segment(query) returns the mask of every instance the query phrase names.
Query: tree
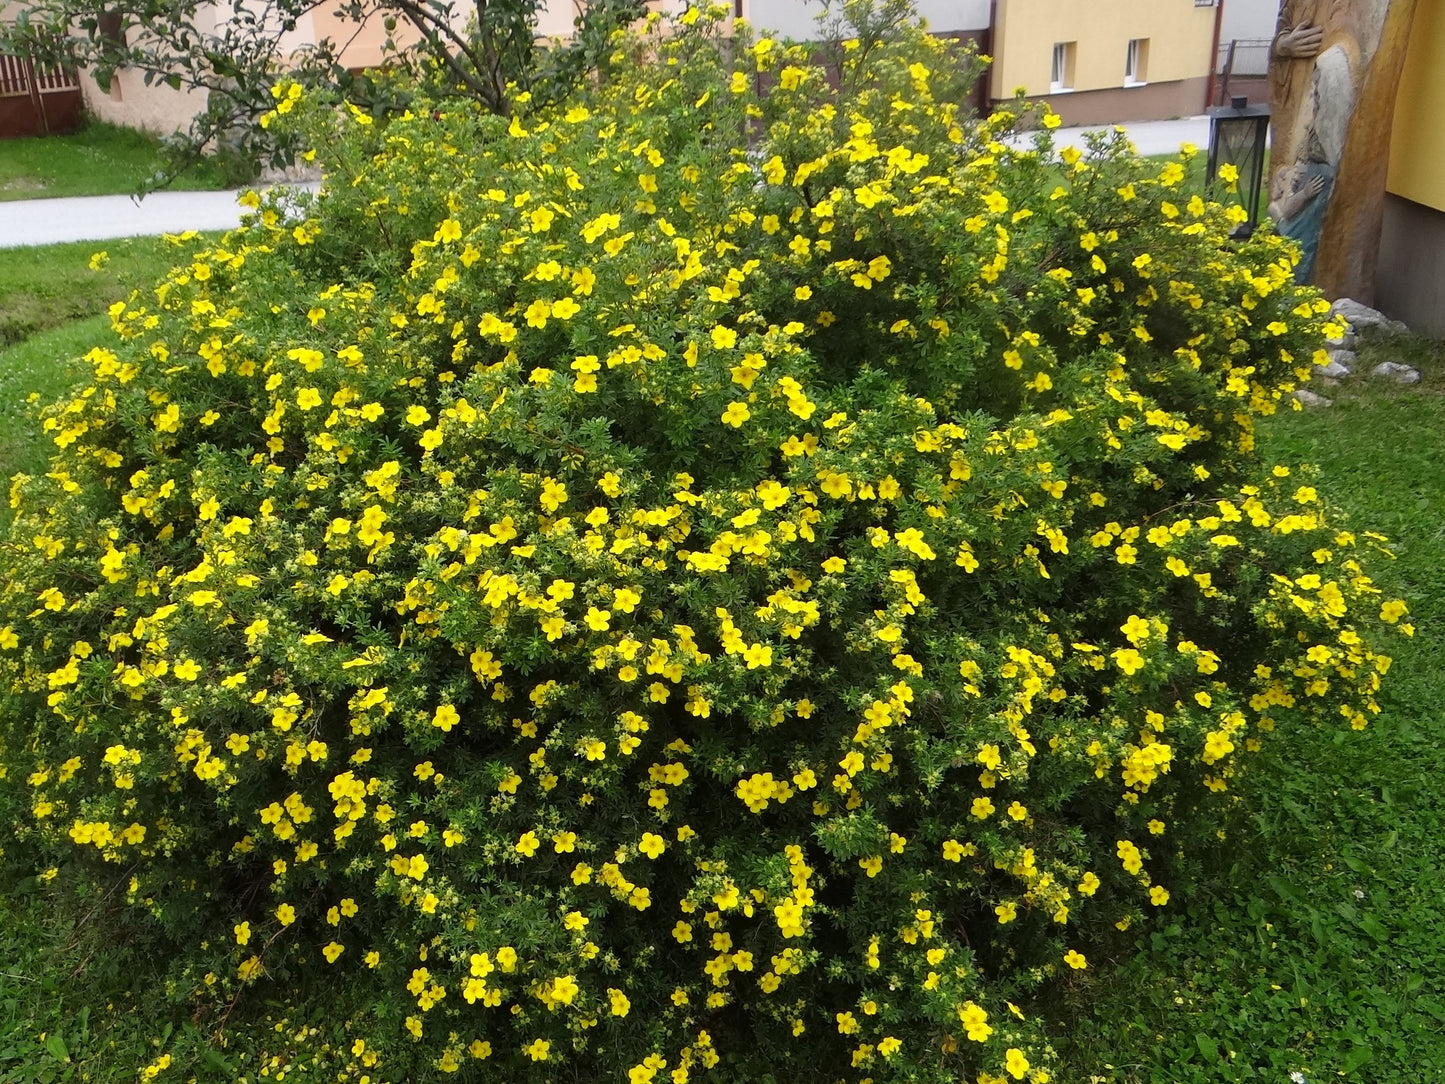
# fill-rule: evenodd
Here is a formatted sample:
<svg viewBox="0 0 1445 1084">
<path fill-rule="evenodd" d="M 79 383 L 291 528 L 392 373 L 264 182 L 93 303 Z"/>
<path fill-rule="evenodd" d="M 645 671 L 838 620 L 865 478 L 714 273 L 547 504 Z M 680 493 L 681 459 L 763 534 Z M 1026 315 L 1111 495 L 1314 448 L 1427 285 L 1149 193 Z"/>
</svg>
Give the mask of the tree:
<svg viewBox="0 0 1445 1084">
<path fill-rule="evenodd" d="M 7 25 L 0 25 L 0 52 L 90 68 L 104 91 L 122 68 L 140 71 L 146 84 L 204 92 L 207 103 L 186 132 L 168 140 L 165 168 L 148 187 L 162 187 L 206 151 L 225 150 L 253 168 L 292 164 L 295 148 L 254 122 L 274 104 L 270 91 L 280 71 L 305 86 L 332 86 L 361 106 L 376 111 L 407 104 L 395 81 L 349 70 L 342 58 L 349 40 L 326 37 L 299 51 L 289 50 L 285 38 L 303 16 L 324 8 L 315 0 L 33 0 Z M 342 0 L 333 11 L 358 30 L 367 20 L 380 19 L 385 28 L 388 66 L 419 74 L 495 114 L 509 115 L 518 99 L 547 103 L 570 89 L 605 57 L 611 34 L 646 12 L 644 0 L 595 0 L 580 6 L 570 42 L 539 42 L 535 26 L 548 0 Z"/>
</svg>

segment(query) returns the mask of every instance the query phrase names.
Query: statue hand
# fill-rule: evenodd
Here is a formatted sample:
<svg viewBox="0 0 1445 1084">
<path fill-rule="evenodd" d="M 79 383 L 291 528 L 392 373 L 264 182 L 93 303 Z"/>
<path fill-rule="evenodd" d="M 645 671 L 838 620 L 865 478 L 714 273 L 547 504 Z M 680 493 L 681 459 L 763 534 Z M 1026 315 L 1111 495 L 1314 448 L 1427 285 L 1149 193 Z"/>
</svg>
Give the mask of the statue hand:
<svg viewBox="0 0 1445 1084">
<path fill-rule="evenodd" d="M 1323 191 L 1325 184 L 1325 178 L 1318 174 L 1311 177 L 1301 189 L 1301 195 L 1309 198 L 1313 198 Z"/>
<path fill-rule="evenodd" d="M 1277 36 L 1274 45 L 1274 56 L 1283 59 L 1308 59 L 1318 55 L 1322 47 L 1324 32 L 1323 27 L 1305 23 L 1288 29 Z"/>
</svg>

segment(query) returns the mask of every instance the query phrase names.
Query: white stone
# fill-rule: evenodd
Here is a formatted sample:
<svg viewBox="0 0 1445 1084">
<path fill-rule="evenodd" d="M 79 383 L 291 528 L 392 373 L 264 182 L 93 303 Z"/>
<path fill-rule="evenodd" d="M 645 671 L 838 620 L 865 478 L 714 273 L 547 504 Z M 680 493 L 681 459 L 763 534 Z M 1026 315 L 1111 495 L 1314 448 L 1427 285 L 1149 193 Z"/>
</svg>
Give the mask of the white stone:
<svg viewBox="0 0 1445 1084">
<path fill-rule="evenodd" d="M 1297 389 L 1293 394 L 1303 407 L 1310 408 L 1322 408 L 1331 406 L 1334 401 L 1330 399 L 1305 389 Z"/>
<path fill-rule="evenodd" d="M 1371 375 L 1378 378 L 1384 378 L 1393 380 L 1398 383 L 1411 385 L 1420 383 L 1422 378 L 1421 373 L 1413 367 L 1401 363 L 1388 361 L 1379 364 L 1372 370 Z"/>
<path fill-rule="evenodd" d="M 1403 333 L 1409 330 L 1403 322 L 1389 318 L 1379 311 L 1348 298 L 1340 298 L 1331 304 L 1331 313 L 1345 318 L 1356 331 L 1368 327 L 1376 327 L 1391 333 Z"/>
<path fill-rule="evenodd" d="M 1347 373 L 1353 373 L 1358 364 L 1358 358 L 1355 352 L 1348 350 L 1330 350 L 1329 354 L 1330 362 L 1344 368 Z"/>
<path fill-rule="evenodd" d="M 1338 339 L 1326 339 L 1325 345 L 1327 349 L 1332 351 L 1336 350 L 1353 351 L 1357 344 L 1358 338 L 1353 331 L 1346 331 L 1344 335 Z"/>
<path fill-rule="evenodd" d="M 1325 365 L 1316 368 L 1313 375 L 1317 378 L 1324 378 L 1338 381 L 1352 374 L 1353 370 L 1340 362 L 1332 359 Z"/>
</svg>

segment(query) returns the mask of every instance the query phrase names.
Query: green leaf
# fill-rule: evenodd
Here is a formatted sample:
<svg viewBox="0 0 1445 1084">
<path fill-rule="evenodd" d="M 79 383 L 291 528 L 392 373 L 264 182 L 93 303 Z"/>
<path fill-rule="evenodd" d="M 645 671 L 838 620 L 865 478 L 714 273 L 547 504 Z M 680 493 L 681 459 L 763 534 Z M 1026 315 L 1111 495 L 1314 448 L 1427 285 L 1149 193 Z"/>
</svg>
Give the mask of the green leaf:
<svg viewBox="0 0 1445 1084">
<path fill-rule="evenodd" d="M 65 1061 L 69 1059 L 69 1052 L 61 1036 L 56 1033 L 52 1033 L 47 1036 L 44 1044 L 50 1055 L 58 1060 Z"/>
<path fill-rule="evenodd" d="M 1366 913 L 1359 922 L 1360 928 L 1375 940 L 1383 942 L 1389 939 L 1389 932 L 1372 914 Z"/>
<path fill-rule="evenodd" d="M 1369 1062 L 1373 1056 L 1371 1048 L 1364 1046 L 1357 1046 L 1352 1049 L 1341 1064 L 1341 1072 L 1347 1074 L 1356 1070 Z"/>
<path fill-rule="evenodd" d="M 1212 1038 L 1202 1032 L 1195 1035 L 1196 1044 L 1200 1052 L 1208 1062 L 1215 1062 L 1220 1058 L 1217 1044 Z"/>
<path fill-rule="evenodd" d="M 1301 908 L 1307 908 L 1308 905 L 1297 889 L 1288 881 L 1276 875 L 1270 875 L 1266 877 L 1266 881 L 1270 886 L 1281 898 L 1290 902 Z"/>
</svg>

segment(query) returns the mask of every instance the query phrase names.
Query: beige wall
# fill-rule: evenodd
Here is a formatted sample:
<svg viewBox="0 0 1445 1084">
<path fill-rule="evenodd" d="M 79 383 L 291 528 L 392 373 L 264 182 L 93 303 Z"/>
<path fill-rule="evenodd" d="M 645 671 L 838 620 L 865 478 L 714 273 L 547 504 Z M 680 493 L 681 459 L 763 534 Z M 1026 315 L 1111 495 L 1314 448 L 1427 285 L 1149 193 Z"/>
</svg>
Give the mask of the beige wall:
<svg viewBox="0 0 1445 1084">
<path fill-rule="evenodd" d="M 818 16 L 825 9 L 821 0 L 743 0 L 742 15 L 755 27 L 762 31 L 799 41 L 817 40 L 819 36 Z M 985 30 L 989 24 L 990 0 L 913 0 L 918 15 L 932 32 L 942 34 L 964 31 Z"/>
<path fill-rule="evenodd" d="M 1194 6 L 1191 0 L 998 0 L 995 18 L 994 65 L 991 88 L 994 98 L 1009 98 L 1021 87 L 1030 95 L 1049 94 L 1053 47 L 1056 42 L 1076 42 L 1072 90 L 1091 91 L 1124 86 L 1127 43 L 1132 39 L 1149 39 L 1145 82 L 1152 83 L 1201 78 L 1212 70 L 1212 50 L 1216 8 Z"/>
<path fill-rule="evenodd" d="M 354 69 L 379 66 L 387 59 L 384 45 L 388 36 L 381 18 L 372 18 L 359 27 L 349 20 L 338 16 L 332 8 L 324 4 L 316 7 L 298 23 L 296 34 L 283 41 L 283 47 L 289 50 L 306 46 L 328 37 L 339 43 L 346 43 L 341 55 L 341 61 L 345 67 Z M 399 20 L 394 36 L 395 42 L 402 46 L 413 44 L 420 39 L 420 34 L 406 20 Z"/>
<path fill-rule="evenodd" d="M 114 76 L 109 91 L 102 91 L 89 71 L 80 73 L 88 113 L 100 120 L 163 135 L 186 130 L 194 116 L 206 107 L 206 94 L 202 91 L 176 91 L 163 84 L 146 86 L 141 72 L 123 69 Z M 383 44 L 387 36 L 380 19 L 373 19 L 360 28 L 320 7 L 300 17 L 294 30 L 281 35 L 281 51 L 288 53 L 309 47 L 325 36 L 346 44 L 341 61 L 352 69 L 377 65 L 384 60 Z M 198 8 L 194 17 L 198 31 L 211 34 L 224 28 L 225 10 L 209 3 Z M 410 43 L 419 36 L 406 24 L 397 29 L 397 42 Z M 1 18 L 18 5 L 0 10 Z"/>
<path fill-rule="evenodd" d="M 1445 112 L 1445 0 L 1417 0 L 1405 64 L 1396 98 L 1387 186 L 1391 193 L 1438 211 L 1445 211 L 1445 127 L 1441 127 Z"/>
<path fill-rule="evenodd" d="M 168 135 L 188 128 L 192 118 L 206 107 L 206 95 L 198 91 L 176 91 L 165 85 L 145 86 L 141 73 L 132 70 L 117 72 L 112 80 L 109 92 L 102 91 L 89 71 L 81 73 L 81 82 L 87 109 L 90 115 L 102 121 L 149 132 L 156 135 Z"/>
<path fill-rule="evenodd" d="M 539 37 L 556 38 L 569 38 L 574 30 L 574 21 L 586 4 L 586 0 L 544 0 L 539 10 L 536 30 Z M 686 0 L 648 0 L 648 6 L 651 10 L 666 14 L 681 14 L 686 8 Z"/>
</svg>

